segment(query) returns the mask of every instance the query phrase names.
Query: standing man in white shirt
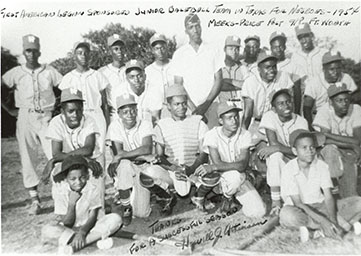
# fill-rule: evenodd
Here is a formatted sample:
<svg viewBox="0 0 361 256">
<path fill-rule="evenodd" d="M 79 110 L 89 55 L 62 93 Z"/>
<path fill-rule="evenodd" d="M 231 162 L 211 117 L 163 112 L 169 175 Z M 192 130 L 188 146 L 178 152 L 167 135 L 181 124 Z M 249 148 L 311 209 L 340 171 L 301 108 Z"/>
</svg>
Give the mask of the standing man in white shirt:
<svg viewBox="0 0 361 256">
<path fill-rule="evenodd" d="M 155 33 L 150 39 L 149 43 L 154 57 L 154 62 L 145 68 L 145 72 L 150 88 L 159 91 L 162 98 L 163 105 L 161 112 L 161 117 L 169 117 L 170 114 L 167 108 L 167 103 L 165 97 L 165 90 L 169 85 L 174 84 L 174 75 L 171 68 L 171 60 L 168 56 L 168 50 L 167 41 L 164 35 L 159 34 Z"/>
<path fill-rule="evenodd" d="M 244 41 L 245 45 L 244 52 L 244 57 L 245 57 L 242 61 L 242 66 L 243 64 L 246 68 L 247 66 L 248 71 L 252 73 L 256 73 L 257 71 L 257 61 L 258 55 L 261 51 L 260 46 L 260 37 L 256 35 L 248 35 Z"/>
<path fill-rule="evenodd" d="M 173 60 L 175 76 L 175 83 L 178 84 L 183 85 L 189 96 L 190 106 L 193 114 L 204 116 L 208 119 L 208 128 L 217 125 L 218 119 L 215 113 L 217 105 L 214 101 L 221 90 L 222 82 L 222 74 L 221 69 L 224 64 L 224 58 L 219 52 L 214 50 L 209 44 L 204 42 L 201 37 L 202 31 L 200 20 L 196 14 L 192 13 L 186 16 L 184 24 L 185 26 L 185 31 L 189 38 L 189 43 L 181 47 L 174 53 Z"/>
</svg>

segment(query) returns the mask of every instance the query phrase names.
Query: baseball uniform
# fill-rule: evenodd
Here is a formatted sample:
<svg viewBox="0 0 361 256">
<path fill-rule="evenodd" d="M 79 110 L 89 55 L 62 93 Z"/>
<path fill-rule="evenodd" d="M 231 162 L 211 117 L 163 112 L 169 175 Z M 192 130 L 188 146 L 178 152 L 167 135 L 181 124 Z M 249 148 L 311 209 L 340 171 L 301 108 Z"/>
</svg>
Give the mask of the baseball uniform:
<svg viewBox="0 0 361 256">
<path fill-rule="evenodd" d="M 259 217 L 264 215 L 266 211 L 265 205 L 260 196 L 250 182 L 246 180 L 246 175 L 236 170 L 232 170 L 221 173 L 220 186 L 222 192 L 228 199 L 234 195 L 237 200 L 242 204 L 242 210 L 246 216 Z M 205 152 L 209 154 L 209 148 L 213 148 L 218 151 L 221 161 L 229 163 L 239 161 L 239 157 L 242 151 L 249 150 L 249 148 L 252 144 L 251 134 L 247 130 L 239 128 L 236 133 L 230 138 L 224 135 L 221 126 L 214 128 L 206 133 L 203 144 L 204 153 Z"/>
<path fill-rule="evenodd" d="M 48 159 L 52 158 L 49 150 L 51 146 L 45 138 L 45 133 L 49 122 L 51 118 L 55 103 L 55 96 L 52 88 L 58 86 L 62 79 L 62 75 L 49 65 L 42 65 L 38 68 L 34 70 L 29 69 L 24 65 L 14 67 L 14 68 L 5 73 L 2 77 L 4 84 L 10 88 L 15 88 L 15 105 L 19 110 L 18 118 L 16 128 L 16 135 L 19 145 L 20 158 L 22 167 L 23 180 L 25 188 L 30 188 L 38 185 L 39 179 L 35 171 L 38 164 L 38 150 L 37 145 L 41 144 Z"/>
<path fill-rule="evenodd" d="M 307 75 L 306 72 L 303 67 L 291 61 L 291 59 L 287 58 L 285 60 L 277 62 L 277 70 L 279 71 L 286 72 L 290 75 L 292 82 L 295 82 L 299 80 L 300 79 L 305 79 Z"/>
<path fill-rule="evenodd" d="M 139 180 L 139 174 L 149 166 L 147 163 L 139 165 L 135 164 L 129 160 L 123 158 L 116 170 L 117 174 L 117 178 L 115 184 L 116 190 L 127 190 L 133 188 L 131 196 L 131 203 L 134 215 L 138 217 L 148 217 L 151 211 L 150 202 L 150 191 L 141 186 Z M 142 144 L 143 137 L 153 136 L 153 132 L 152 123 L 145 120 L 137 121 L 136 125 L 129 130 L 125 128 L 120 118 L 119 118 L 112 121 L 109 127 L 107 136 L 111 142 L 112 141 L 122 144 L 125 151 L 131 151 L 139 148 Z"/>
</svg>

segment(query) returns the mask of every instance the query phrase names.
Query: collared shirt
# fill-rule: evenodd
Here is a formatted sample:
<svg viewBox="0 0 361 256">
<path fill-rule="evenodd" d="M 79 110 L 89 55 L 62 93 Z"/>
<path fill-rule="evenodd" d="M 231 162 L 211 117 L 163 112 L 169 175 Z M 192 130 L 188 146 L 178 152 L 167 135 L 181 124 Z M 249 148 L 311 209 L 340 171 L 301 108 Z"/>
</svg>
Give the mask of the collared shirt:
<svg viewBox="0 0 361 256">
<path fill-rule="evenodd" d="M 270 95 L 274 92 L 284 88 L 288 89 L 292 88 L 293 84 L 288 74 L 280 71 L 277 74 L 277 75 L 273 81 L 269 83 L 264 82 L 261 78 L 258 72 L 252 75 L 246 79 L 242 91 L 242 96 L 250 98 L 254 101 L 253 117 L 257 118 L 261 118 L 264 113 L 271 109 Z"/>
<path fill-rule="evenodd" d="M 230 67 L 226 66 L 222 67 L 222 75 L 223 79 L 227 78 L 236 80 L 243 81 L 249 76 L 249 72 L 247 68 L 244 66 L 240 64 L 235 63 L 234 65 Z M 241 100 L 241 90 L 234 90 L 236 91 L 220 92 L 220 93 L 218 97 L 220 102 L 225 102 L 229 100 L 234 100 L 236 99 Z M 239 106 L 243 107 L 243 106 L 240 101 Z"/>
<path fill-rule="evenodd" d="M 85 145 L 86 139 L 90 134 L 95 134 L 96 138 L 95 146 L 92 157 L 94 159 L 100 156 L 102 152 L 102 147 L 100 145 L 99 137 L 100 133 L 98 127 L 95 122 L 97 122 L 90 116 L 85 114 L 81 120 L 80 126 L 74 129 L 69 128 L 65 121 L 65 118 L 63 114 L 59 114 L 53 118 L 50 122 L 45 135 L 47 139 L 53 140 L 58 142 L 62 142 L 63 147 L 62 152 L 67 153 L 82 147 Z"/>
<path fill-rule="evenodd" d="M 314 48 L 311 52 L 307 53 L 303 52 L 302 49 L 300 49 L 296 51 L 292 54 L 291 61 L 297 65 L 305 68 L 304 69 L 309 79 L 310 78 L 319 74 L 322 72 L 322 58 L 323 56 L 328 50 L 322 48 L 316 47 L 314 47 Z"/>
<path fill-rule="evenodd" d="M 241 59 L 241 64 L 245 67 L 246 67 L 249 73 L 256 74 L 258 73 L 258 66 L 257 61 L 253 62 L 254 63 L 249 63 L 245 62 L 244 58 L 242 61 Z"/>
<path fill-rule="evenodd" d="M 145 120 L 137 121 L 134 127 L 130 129 L 126 129 L 123 124 L 121 119 L 119 118 L 112 121 L 108 129 L 107 139 L 111 141 L 118 142 L 123 145 L 125 151 L 130 151 L 134 150 L 138 148 L 142 145 L 142 140 L 146 137 L 153 135 L 153 130 L 151 122 Z"/>
<path fill-rule="evenodd" d="M 330 100 L 327 94 L 327 90 L 331 84 L 326 81 L 324 77 L 324 73 L 323 72 L 318 75 L 307 81 L 304 94 L 305 95 L 309 96 L 315 100 L 315 106 L 317 111 L 326 103 Z M 352 78 L 348 74 L 344 73 L 342 73 L 341 80 L 337 83 L 344 83 L 350 91 L 354 91 L 358 88 L 357 87 Z"/>
<path fill-rule="evenodd" d="M 15 88 L 15 104 L 17 108 L 26 108 L 38 110 L 53 110 L 55 103 L 55 96 L 53 91 L 53 87 L 57 87 L 60 83 L 63 77 L 56 69 L 49 65 L 42 65 L 38 68 L 34 70 L 28 69 L 25 64 L 20 66 L 15 67 L 4 74 L 2 78 L 5 84 L 10 88 Z"/>
<path fill-rule="evenodd" d="M 112 97 L 112 91 L 116 89 L 113 88 L 118 88 L 121 84 L 126 83 L 125 66 L 118 68 L 114 67 L 111 63 L 99 69 L 98 71 L 102 73 L 109 83 L 109 85 L 106 89 L 107 97 L 108 104 L 116 108 L 116 106 L 113 106 L 111 101 Z"/>
<path fill-rule="evenodd" d="M 287 58 L 286 59 L 277 63 L 277 70 L 280 71 L 287 72 L 290 76 L 292 81 L 295 82 L 300 79 L 304 79 L 307 75 L 305 70 L 301 66 L 296 64 L 295 62 L 291 61 L 291 59 Z"/>
<path fill-rule="evenodd" d="M 305 176 L 304 172 L 300 170 L 297 160 L 299 159 L 297 158 L 291 160 L 284 166 L 282 170 L 281 181 L 281 195 L 286 205 L 294 205 L 290 197 L 290 196 L 299 195 L 301 199 L 302 203 L 307 204 L 320 203 L 324 201 L 324 196 L 321 189 L 332 188 L 332 182 L 330 177 L 330 173 L 327 164 L 321 160 L 316 158 L 314 160 L 311 164 L 309 168 L 308 177 Z"/>
<path fill-rule="evenodd" d="M 65 75 L 60 85 L 59 84 L 59 89 L 63 90 L 67 88 L 74 88 L 82 92 L 82 95 L 84 100 L 84 110 L 91 110 L 100 109 L 102 102 L 102 97 L 100 92 L 106 89 L 109 85 L 108 81 L 103 74 L 98 71 L 90 69 L 83 73 L 78 72 L 77 70 L 73 70 Z"/>
<path fill-rule="evenodd" d="M 350 106 L 347 114 L 345 117 L 341 118 L 336 115 L 333 107 L 328 103 L 323 106 L 320 109 L 317 113 L 315 117 L 312 125 L 318 130 L 322 128 L 329 130 L 331 133 L 344 136 L 353 136 L 353 129 L 361 127 L 361 107 L 356 104 L 350 104 Z"/>
<path fill-rule="evenodd" d="M 292 113 L 292 119 L 285 122 L 281 122 L 278 115 L 272 109 L 264 114 L 260 123 L 259 128 L 259 132 L 266 135 L 266 129 L 274 131 L 276 133 L 278 142 L 286 146 L 290 147 L 289 140 L 289 135 L 295 130 L 299 129 L 303 129 L 308 130 L 308 124 L 306 120 L 299 115 Z"/>
<path fill-rule="evenodd" d="M 197 106 L 205 102 L 214 84 L 214 77 L 218 70 L 221 69 L 224 64 L 224 55 L 217 51 L 207 43 L 202 42 L 197 52 L 189 43 L 181 47 L 174 53 L 172 63 L 174 66 L 174 75 L 177 76 L 183 77 L 183 85 L 193 103 Z"/>
<path fill-rule="evenodd" d="M 222 130 L 222 126 L 218 126 L 213 128 L 213 129 L 206 133 L 204 140 L 203 147 L 205 152 L 209 154 L 209 148 L 216 148 L 219 154 L 222 161 L 229 163 L 239 161 L 239 157 L 243 150 L 248 150 L 252 145 L 252 137 L 250 132 L 244 129 L 240 128 L 237 130 L 236 134 L 229 138 L 229 137 L 225 136 Z"/>
<path fill-rule="evenodd" d="M 102 209 L 101 194 L 99 187 L 92 183 L 88 181 L 87 183 L 81 191 L 81 196 L 77 202 L 75 208 L 75 221 L 73 227 L 80 227 L 84 225 L 87 221 L 89 219 L 91 210 L 99 208 L 98 216 L 97 217 L 98 219 L 104 215 L 104 210 Z M 71 190 L 69 185 L 66 181 L 62 181 L 58 186 L 55 186 L 55 193 L 52 193 L 54 201 L 54 213 L 60 215 L 66 215 L 69 203 L 69 194 Z"/>
<path fill-rule="evenodd" d="M 172 62 L 170 59 L 167 64 L 160 66 L 158 65 L 154 62 L 145 68 L 145 70 L 146 78 L 149 84 L 149 86 L 152 90 L 159 91 L 159 95 L 162 96 L 162 103 L 166 102 L 165 95 L 165 88 L 173 84 L 174 84 L 174 76 L 172 68 Z"/>
</svg>

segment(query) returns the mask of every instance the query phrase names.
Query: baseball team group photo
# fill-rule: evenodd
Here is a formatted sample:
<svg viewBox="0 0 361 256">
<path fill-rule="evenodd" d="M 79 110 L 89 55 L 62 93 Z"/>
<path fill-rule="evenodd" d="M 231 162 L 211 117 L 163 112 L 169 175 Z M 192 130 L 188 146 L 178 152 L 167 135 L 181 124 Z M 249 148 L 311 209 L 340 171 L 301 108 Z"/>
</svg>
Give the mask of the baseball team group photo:
<svg viewBox="0 0 361 256">
<path fill-rule="evenodd" d="M 136 255 L 194 255 L 300 254 L 361 254 L 361 50 L 359 2 L 235 2 L 154 2 L 115 3 L 67 2 L 36 6 L 30 3 L 22 5 L 10 4 L 1 10 L 2 35 L 1 39 L 1 253 Z"/>
</svg>

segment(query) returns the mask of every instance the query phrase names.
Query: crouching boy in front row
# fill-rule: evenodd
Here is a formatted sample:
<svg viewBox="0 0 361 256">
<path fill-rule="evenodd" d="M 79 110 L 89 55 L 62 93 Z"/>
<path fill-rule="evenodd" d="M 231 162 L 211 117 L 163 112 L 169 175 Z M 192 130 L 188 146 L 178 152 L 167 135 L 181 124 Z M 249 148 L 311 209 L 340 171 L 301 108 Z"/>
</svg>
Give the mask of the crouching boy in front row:
<svg viewBox="0 0 361 256">
<path fill-rule="evenodd" d="M 251 145 L 251 134 L 240 126 L 239 113 L 240 109 L 230 102 L 223 102 L 218 107 L 217 113 L 219 120 L 220 126 L 214 128 L 205 134 L 203 146 L 205 152 L 209 154 L 211 161 L 211 165 L 203 165 L 197 168 L 195 174 L 202 177 L 210 173 L 217 172 L 221 174 L 220 185 L 213 188 L 203 184 L 198 187 L 195 197 L 192 198 L 192 202 L 195 203 L 198 209 L 204 210 L 204 196 L 211 190 L 218 190 L 223 196 L 223 203 L 221 207 L 221 211 L 225 212 L 229 211 L 234 197 L 238 202 L 242 204 L 242 210 L 245 215 L 249 217 L 262 217 L 266 212 L 266 208 L 260 196 L 253 186 L 246 178 L 245 170 L 248 166 L 249 154 L 249 148 Z"/>
<path fill-rule="evenodd" d="M 62 253 L 77 251 L 94 242 L 101 239 L 106 238 L 114 233 L 121 227 L 122 221 L 121 217 L 115 213 L 104 215 L 101 199 L 101 191 L 95 184 L 88 182 L 89 178 L 89 167 L 87 161 L 80 155 L 69 156 L 63 161 L 61 169 L 53 173 L 53 178 L 55 182 L 60 184 L 61 188 L 57 194 L 53 194 L 54 204 L 54 213 L 59 215 L 60 222 L 48 224 L 42 228 L 42 242 L 45 243 L 57 244 L 60 248 L 67 249 Z"/>
<path fill-rule="evenodd" d="M 311 133 L 305 130 L 296 130 L 290 134 L 290 142 L 293 152 L 297 157 L 286 164 L 282 170 L 281 183 L 281 192 L 285 205 L 280 212 L 280 221 L 281 225 L 292 228 L 299 228 L 301 236 L 301 241 L 307 241 L 309 237 L 309 229 L 313 229 L 322 235 L 333 238 L 337 238 L 341 236 L 344 231 L 348 231 L 353 227 L 355 234 L 361 234 L 361 225 L 359 221 L 361 218 L 361 197 L 354 196 L 338 200 L 336 204 L 331 192 L 332 184 L 328 165 L 324 162 L 316 157 L 317 138 L 315 133 Z"/>
</svg>

